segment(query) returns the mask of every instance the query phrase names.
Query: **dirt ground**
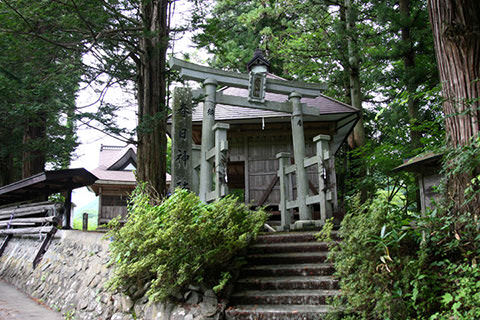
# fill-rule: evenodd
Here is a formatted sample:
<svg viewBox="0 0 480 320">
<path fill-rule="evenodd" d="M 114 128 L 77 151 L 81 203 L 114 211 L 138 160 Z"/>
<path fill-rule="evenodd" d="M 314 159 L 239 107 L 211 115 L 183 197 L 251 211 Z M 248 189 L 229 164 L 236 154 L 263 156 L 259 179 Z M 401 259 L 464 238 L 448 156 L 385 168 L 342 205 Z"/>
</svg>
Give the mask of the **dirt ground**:
<svg viewBox="0 0 480 320">
<path fill-rule="evenodd" d="M 0 320 L 60 320 L 64 319 L 60 313 L 52 310 L 45 306 L 38 303 L 31 298 L 4 281 L 5 280 L 0 279 Z"/>
</svg>

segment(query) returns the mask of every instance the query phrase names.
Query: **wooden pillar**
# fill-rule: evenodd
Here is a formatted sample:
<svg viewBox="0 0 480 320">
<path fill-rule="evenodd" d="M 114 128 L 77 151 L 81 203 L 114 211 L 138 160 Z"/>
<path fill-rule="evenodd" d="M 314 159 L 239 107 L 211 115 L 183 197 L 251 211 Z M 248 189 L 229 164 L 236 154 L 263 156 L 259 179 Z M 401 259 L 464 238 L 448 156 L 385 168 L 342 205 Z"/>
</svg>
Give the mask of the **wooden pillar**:
<svg viewBox="0 0 480 320">
<path fill-rule="evenodd" d="M 86 232 L 87 230 L 88 232 L 88 213 L 84 212 L 86 213 L 83 213 L 82 218 L 82 231 Z"/>
<path fill-rule="evenodd" d="M 199 145 L 193 145 L 192 148 L 192 191 L 198 195 L 199 193 L 199 180 L 200 182 L 199 173 L 200 160 L 201 150 L 201 146 Z"/>
<path fill-rule="evenodd" d="M 300 220 L 312 220 L 311 212 L 306 203 L 306 199 L 308 195 L 308 177 L 304 166 L 305 152 L 305 143 L 303 125 L 303 119 L 301 103 L 300 104 L 301 95 L 296 92 L 292 92 L 288 97 L 292 104 L 292 112 L 291 123 L 294 154 L 294 159 L 296 167 L 297 203 L 298 201 L 299 214 Z"/>
<path fill-rule="evenodd" d="M 212 191 L 212 182 L 213 178 L 212 167 L 212 163 L 207 160 L 207 152 L 214 147 L 214 133 L 212 129 L 215 123 L 215 113 L 217 80 L 209 78 L 205 80 L 204 85 L 205 95 L 206 95 L 203 107 L 202 132 L 201 145 L 200 174 L 199 196 L 201 201 L 206 202 L 208 193 Z"/>
<path fill-rule="evenodd" d="M 285 167 L 290 164 L 290 153 L 285 152 L 281 152 L 276 155 L 276 157 L 279 161 L 279 168 L 278 173 L 280 188 L 280 200 L 279 209 L 281 213 L 281 230 L 288 230 L 292 222 L 292 215 L 290 211 L 291 210 L 287 210 L 287 205 L 289 189 L 290 180 L 285 173 Z"/>
<path fill-rule="evenodd" d="M 66 193 L 64 206 L 65 208 L 65 216 L 64 220 L 63 229 L 71 229 L 71 211 L 72 203 L 71 201 L 72 189 L 69 189 Z"/>
<path fill-rule="evenodd" d="M 214 125 L 213 129 L 215 136 L 215 199 L 218 199 L 224 196 L 228 193 L 227 180 L 227 152 L 228 148 L 227 135 L 227 131 L 230 127 L 230 125 L 225 123 L 218 123 Z"/>
<path fill-rule="evenodd" d="M 249 165 L 249 141 L 247 136 L 245 136 L 244 139 L 244 160 L 244 185 L 245 183 L 244 199 L 246 204 L 250 203 L 250 186 Z"/>
<path fill-rule="evenodd" d="M 328 135 L 318 135 L 313 138 L 313 140 L 316 144 L 316 154 L 318 158 L 318 182 L 319 188 L 318 188 L 320 199 L 320 211 L 321 221 L 324 222 L 328 218 L 332 216 L 332 207 L 330 203 L 327 198 L 328 194 L 326 176 L 327 178 L 327 168 L 328 170 L 327 162 L 330 158 L 330 153 L 329 142 L 332 138 Z"/>
<path fill-rule="evenodd" d="M 174 90 L 172 114 L 172 158 L 171 156 L 172 179 L 171 183 L 173 192 L 176 187 L 192 190 L 192 104 L 192 94 L 189 88 L 176 87 Z"/>
<path fill-rule="evenodd" d="M 102 217 L 103 219 L 102 208 L 102 191 L 103 193 L 102 187 L 99 187 L 98 196 L 98 213 L 97 226 L 100 226 L 102 223 L 103 225 Z"/>
</svg>

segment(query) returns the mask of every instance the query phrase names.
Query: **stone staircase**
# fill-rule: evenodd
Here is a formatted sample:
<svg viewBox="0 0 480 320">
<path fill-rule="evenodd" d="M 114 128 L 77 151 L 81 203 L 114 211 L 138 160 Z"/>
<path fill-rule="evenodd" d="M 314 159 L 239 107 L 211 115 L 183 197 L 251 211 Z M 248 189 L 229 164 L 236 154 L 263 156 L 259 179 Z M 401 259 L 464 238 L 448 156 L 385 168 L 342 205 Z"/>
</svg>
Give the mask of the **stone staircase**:
<svg viewBox="0 0 480 320">
<path fill-rule="evenodd" d="M 242 270 L 231 297 L 230 305 L 225 312 L 226 320 L 241 319 L 272 319 L 281 320 L 302 319 L 306 320 L 323 319 L 329 308 L 326 303 L 327 298 L 338 294 L 338 283 L 332 275 L 334 271 L 333 264 L 326 262 L 328 247 L 327 243 L 315 241 L 314 232 L 290 232 L 288 233 L 268 233 L 259 235 L 255 244 L 249 248 L 247 259 L 248 263 Z"/>
</svg>

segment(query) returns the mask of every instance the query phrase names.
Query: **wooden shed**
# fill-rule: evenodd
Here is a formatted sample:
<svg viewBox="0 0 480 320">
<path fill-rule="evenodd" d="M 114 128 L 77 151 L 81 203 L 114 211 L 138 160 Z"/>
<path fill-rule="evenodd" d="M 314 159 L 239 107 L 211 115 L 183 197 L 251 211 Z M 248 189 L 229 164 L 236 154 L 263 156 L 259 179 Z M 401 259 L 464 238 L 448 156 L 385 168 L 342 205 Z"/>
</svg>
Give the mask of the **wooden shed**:
<svg viewBox="0 0 480 320">
<path fill-rule="evenodd" d="M 430 153 L 420 155 L 405 161 L 403 164 L 395 168 L 394 171 L 405 171 L 415 173 L 418 178 L 418 187 L 420 191 L 421 211 L 426 212 L 427 208 L 431 208 L 433 203 L 440 201 L 440 195 L 435 188 L 439 186 L 443 177 L 441 174 L 442 164 L 442 154 Z"/>
</svg>

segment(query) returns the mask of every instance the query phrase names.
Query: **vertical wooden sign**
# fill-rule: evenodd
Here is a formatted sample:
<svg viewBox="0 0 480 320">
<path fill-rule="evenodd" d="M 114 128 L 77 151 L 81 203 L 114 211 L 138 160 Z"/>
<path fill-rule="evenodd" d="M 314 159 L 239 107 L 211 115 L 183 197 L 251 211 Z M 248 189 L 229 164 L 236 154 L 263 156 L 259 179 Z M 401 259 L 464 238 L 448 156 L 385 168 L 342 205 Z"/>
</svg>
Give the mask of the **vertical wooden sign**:
<svg viewBox="0 0 480 320">
<path fill-rule="evenodd" d="M 174 89 L 172 116 L 172 155 L 171 159 L 172 177 L 172 191 L 176 188 L 180 187 L 186 189 L 192 190 L 192 169 L 193 171 L 192 158 L 192 94 L 190 88 L 178 87 Z"/>
</svg>

